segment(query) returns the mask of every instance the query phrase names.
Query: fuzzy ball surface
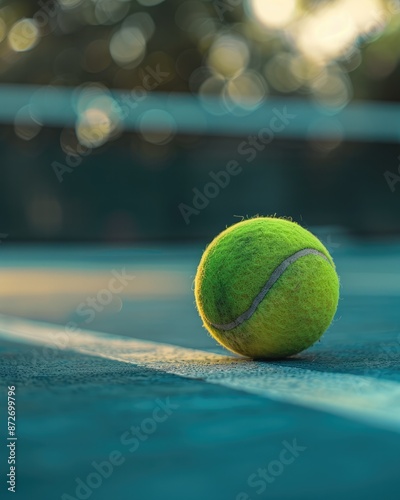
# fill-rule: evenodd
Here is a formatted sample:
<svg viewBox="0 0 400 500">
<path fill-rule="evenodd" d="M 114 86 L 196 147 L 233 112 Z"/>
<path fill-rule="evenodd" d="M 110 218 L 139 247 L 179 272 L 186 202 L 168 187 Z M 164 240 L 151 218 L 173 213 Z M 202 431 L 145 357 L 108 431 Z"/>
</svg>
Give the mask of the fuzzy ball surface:
<svg viewBox="0 0 400 500">
<path fill-rule="evenodd" d="M 320 240 L 296 223 L 283 219 L 268 217 L 259 217 L 237 223 L 220 233 L 206 249 L 199 264 L 195 280 L 195 297 L 198 310 L 205 327 L 218 342 L 233 352 L 256 359 L 270 359 L 286 357 L 300 352 L 309 347 L 319 339 L 331 323 L 337 308 L 339 297 L 339 281 L 332 258 Z"/>
</svg>

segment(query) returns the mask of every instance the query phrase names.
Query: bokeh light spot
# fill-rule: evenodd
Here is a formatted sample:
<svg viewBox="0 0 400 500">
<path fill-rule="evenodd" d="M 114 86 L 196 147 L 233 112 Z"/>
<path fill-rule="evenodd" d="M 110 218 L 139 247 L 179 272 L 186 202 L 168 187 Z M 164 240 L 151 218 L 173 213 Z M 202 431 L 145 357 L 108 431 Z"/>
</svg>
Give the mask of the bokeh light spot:
<svg viewBox="0 0 400 500">
<path fill-rule="evenodd" d="M 153 35 L 155 30 L 155 26 L 154 22 L 152 18 L 148 13 L 143 12 L 139 12 L 129 16 L 123 21 L 122 28 L 135 28 L 139 30 L 146 41 L 148 41 Z"/>
<path fill-rule="evenodd" d="M 24 140 L 28 141 L 32 139 L 37 136 L 41 129 L 41 125 L 39 124 L 33 119 L 30 105 L 26 105 L 19 110 L 16 114 L 14 120 L 14 126 L 15 134 L 20 138 Z"/>
<path fill-rule="evenodd" d="M 225 88 L 225 102 L 229 110 L 243 115 L 245 111 L 250 112 L 257 108 L 262 103 L 266 93 L 266 88 L 265 83 L 259 75 L 255 72 L 246 72 L 233 79 L 228 81 Z"/>
<path fill-rule="evenodd" d="M 80 115 L 76 128 L 76 134 L 80 143 L 87 147 L 94 148 L 99 147 L 107 141 L 112 131 L 112 126 L 110 118 L 104 110 L 95 108 L 90 108 Z"/>
<path fill-rule="evenodd" d="M 318 104 L 327 110 L 337 111 L 346 106 L 351 98 L 352 90 L 350 82 L 347 76 L 342 72 L 334 68 L 332 69 L 328 68 L 328 71 L 320 77 L 313 81 L 311 85 L 313 92 L 313 98 Z"/>
<path fill-rule="evenodd" d="M 264 72 L 268 82 L 272 87 L 280 92 L 285 93 L 292 92 L 298 89 L 301 85 L 301 81 L 293 71 L 292 68 L 292 64 L 295 57 L 291 54 L 282 52 L 271 58 L 265 66 Z"/>
<path fill-rule="evenodd" d="M 296 10 L 297 2 L 296 0 L 251 0 L 251 8 L 256 19 L 266 26 L 272 28 L 280 28 L 286 26 L 293 18 Z"/>
<path fill-rule="evenodd" d="M 343 142 L 344 136 L 343 127 L 340 122 L 331 117 L 329 118 L 321 118 L 314 121 L 310 126 L 308 130 L 308 139 L 311 143 L 313 149 L 324 153 L 328 153 L 338 147 Z"/>
<path fill-rule="evenodd" d="M 164 145 L 171 141 L 176 132 L 176 123 L 170 113 L 160 109 L 154 109 L 145 112 L 140 118 L 139 127 L 143 138 L 148 142 L 159 145 Z"/>
<path fill-rule="evenodd" d="M 193 27 L 203 20 L 208 19 L 208 15 L 205 4 L 202 2 L 194 0 L 190 0 L 180 4 L 176 11 L 175 17 L 176 23 L 183 31 L 191 32 L 193 29 Z"/>
<path fill-rule="evenodd" d="M 140 29 L 135 27 L 131 28 L 125 27 L 114 34 L 110 42 L 110 54 L 116 63 L 122 66 L 134 67 L 140 63 L 145 55 L 146 47 L 146 41 L 143 34 Z"/>
<path fill-rule="evenodd" d="M 28 18 L 17 21 L 11 28 L 8 34 L 8 41 L 11 48 L 16 52 L 23 52 L 28 51 L 35 47 L 39 40 L 39 31 L 34 20 Z"/>
<path fill-rule="evenodd" d="M 138 3 L 144 6 L 148 7 L 155 6 L 163 2 L 165 0 L 138 0 Z"/>
<path fill-rule="evenodd" d="M 236 76 L 246 69 L 248 64 L 250 55 L 248 46 L 244 40 L 236 36 L 228 35 L 223 35 L 215 41 L 210 50 L 208 58 L 208 63 L 212 71 L 221 76 L 229 78 Z"/>
<path fill-rule="evenodd" d="M 97 0 L 95 8 L 95 17 L 98 23 L 104 25 L 115 24 L 126 16 L 129 11 L 129 2 L 125 2 L 118 0 Z"/>
<path fill-rule="evenodd" d="M 75 8 L 76 7 L 81 4 L 83 0 L 58 0 L 59 5 L 64 9 L 66 10 Z"/>
<path fill-rule="evenodd" d="M 6 36 L 7 32 L 7 27 L 5 22 L 0 16 L 0 42 L 3 41 Z"/>
<path fill-rule="evenodd" d="M 204 81 L 200 87 L 199 92 L 199 96 L 202 104 L 205 109 L 212 114 L 217 115 L 223 115 L 227 113 L 227 109 L 223 98 L 225 90 L 226 80 L 220 77 L 216 76 L 211 76 Z"/>
</svg>

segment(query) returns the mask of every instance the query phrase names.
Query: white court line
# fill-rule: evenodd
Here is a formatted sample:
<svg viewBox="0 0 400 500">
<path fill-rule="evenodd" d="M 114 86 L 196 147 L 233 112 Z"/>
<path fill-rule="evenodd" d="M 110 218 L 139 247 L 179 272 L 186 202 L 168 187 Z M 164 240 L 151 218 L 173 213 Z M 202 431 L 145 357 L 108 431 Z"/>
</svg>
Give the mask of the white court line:
<svg viewBox="0 0 400 500">
<path fill-rule="evenodd" d="M 68 335 L 68 350 L 127 363 L 187 378 L 201 379 L 208 383 L 212 383 L 283 402 L 308 407 L 365 422 L 371 425 L 400 432 L 400 384 L 390 381 L 355 375 L 314 371 L 306 368 L 280 366 L 275 363 L 256 362 L 227 355 L 220 355 L 204 351 L 86 331 Z M 59 334 L 59 339 L 66 338 L 65 327 L 34 322 L 12 317 L 0 315 L 0 338 L 12 341 L 54 347 L 54 335 Z"/>
</svg>

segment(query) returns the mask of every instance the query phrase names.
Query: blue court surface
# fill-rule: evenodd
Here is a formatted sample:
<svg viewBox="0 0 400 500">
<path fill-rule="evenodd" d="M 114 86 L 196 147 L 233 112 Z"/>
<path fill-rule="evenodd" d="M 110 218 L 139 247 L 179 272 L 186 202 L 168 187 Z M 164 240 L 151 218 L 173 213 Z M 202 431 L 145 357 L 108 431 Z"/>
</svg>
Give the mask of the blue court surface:
<svg viewBox="0 0 400 500">
<path fill-rule="evenodd" d="M 400 347 L 399 328 L 400 261 L 398 244 L 359 244 L 337 234 L 333 254 L 341 280 L 341 300 L 336 318 L 320 342 L 305 352 L 283 361 L 258 362 L 232 355 L 218 346 L 206 333 L 195 310 L 192 285 L 202 247 L 145 247 L 133 250 L 91 246 L 2 248 L 2 315 L 0 319 L 2 397 L 4 402 L 8 385 L 16 385 L 18 484 L 17 498 L 64 499 L 78 498 L 117 499 L 278 499 L 398 499 L 399 480 L 397 455 L 400 444 Z M 114 276 L 122 284 L 110 301 L 106 292 Z M 100 298 L 97 311 L 89 305 L 90 298 Z M 7 417 L 2 403 L 2 421 Z"/>
</svg>

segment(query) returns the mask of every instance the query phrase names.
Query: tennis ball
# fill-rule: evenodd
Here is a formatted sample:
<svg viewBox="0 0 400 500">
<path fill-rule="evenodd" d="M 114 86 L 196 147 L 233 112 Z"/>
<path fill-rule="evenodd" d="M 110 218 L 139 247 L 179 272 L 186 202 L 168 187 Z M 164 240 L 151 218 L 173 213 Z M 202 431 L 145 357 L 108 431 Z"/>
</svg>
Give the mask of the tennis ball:
<svg viewBox="0 0 400 500">
<path fill-rule="evenodd" d="M 220 233 L 206 249 L 201 259 L 195 279 L 195 297 L 198 310 L 205 327 L 216 340 L 233 352 L 256 359 L 280 358 L 296 354 L 310 346 L 319 339 L 330 324 L 336 311 L 339 297 L 339 281 L 333 261 L 328 251 L 316 237 L 296 223 L 283 219 L 268 217 L 259 217 L 237 223 Z"/>
</svg>

